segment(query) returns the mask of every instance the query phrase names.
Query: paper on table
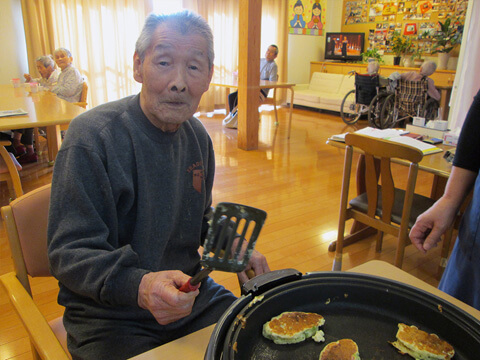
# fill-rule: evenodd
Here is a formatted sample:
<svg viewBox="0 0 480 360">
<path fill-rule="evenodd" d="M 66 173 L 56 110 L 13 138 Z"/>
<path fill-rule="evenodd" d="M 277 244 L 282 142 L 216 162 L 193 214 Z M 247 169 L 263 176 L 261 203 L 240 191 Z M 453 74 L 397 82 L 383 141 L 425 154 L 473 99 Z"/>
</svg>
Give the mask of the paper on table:
<svg viewBox="0 0 480 360">
<path fill-rule="evenodd" d="M 409 131 L 402 129 L 379 129 L 371 127 L 367 127 L 354 132 L 358 134 L 369 136 L 377 138 L 388 139 L 398 136 L 408 134 Z M 343 142 L 345 141 L 345 136 L 347 133 L 342 134 L 334 135 L 330 138 L 333 140 Z"/>
<path fill-rule="evenodd" d="M 24 115 L 28 114 L 27 112 L 20 108 L 19 109 L 13 110 L 6 110 L 0 111 L 0 117 L 6 117 L 11 116 Z"/>
<path fill-rule="evenodd" d="M 397 136 L 395 137 L 390 138 L 387 140 L 391 141 L 411 146 L 416 148 L 422 151 L 424 155 L 432 154 L 435 153 L 444 151 L 442 149 L 430 144 L 428 144 L 419 140 L 414 139 L 410 137 L 402 136 Z"/>
</svg>

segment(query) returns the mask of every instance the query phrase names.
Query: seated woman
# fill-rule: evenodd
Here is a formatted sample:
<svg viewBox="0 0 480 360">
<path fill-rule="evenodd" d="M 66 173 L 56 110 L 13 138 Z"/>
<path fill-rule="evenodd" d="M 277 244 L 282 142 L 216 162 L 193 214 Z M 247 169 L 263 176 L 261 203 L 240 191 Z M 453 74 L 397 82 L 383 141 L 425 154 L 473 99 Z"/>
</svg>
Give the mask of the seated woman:
<svg viewBox="0 0 480 360">
<path fill-rule="evenodd" d="M 34 78 L 29 74 L 23 74 L 27 82 L 36 82 L 48 89 L 51 89 L 57 82 L 58 77 L 60 72 L 56 69 L 55 61 L 51 55 L 45 55 L 37 58 L 36 61 L 36 66 L 39 73 L 42 76 L 38 78 Z"/>
<path fill-rule="evenodd" d="M 33 146 L 33 128 L 25 128 L 27 129 L 14 130 L 13 133 L 12 143 L 16 157 L 17 156 L 19 163 L 23 165 L 28 163 L 37 162 L 38 158 Z M 41 76 L 40 78 L 34 78 L 33 80 L 31 74 L 23 74 L 27 82 L 36 82 L 48 89 L 51 89 L 57 82 L 59 74 L 52 56 L 50 55 L 45 55 L 37 58 L 36 63 L 37 69 Z"/>
<path fill-rule="evenodd" d="M 57 83 L 51 90 L 53 93 L 57 94 L 58 97 L 70 102 L 76 102 L 80 101 L 81 94 L 82 92 L 83 78 L 80 73 L 72 64 L 73 58 L 69 50 L 65 48 L 59 48 L 54 51 L 54 58 L 57 65 L 61 70 Z"/>
<path fill-rule="evenodd" d="M 437 66 L 435 62 L 431 61 L 425 61 L 420 68 L 418 72 L 414 71 L 407 72 L 401 74 L 401 78 L 405 80 L 412 81 L 419 81 L 425 77 L 427 78 L 428 88 L 428 96 L 438 101 L 440 100 L 441 96 L 440 92 L 435 87 L 433 79 L 429 78 L 435 71 Z"/>
</svg>

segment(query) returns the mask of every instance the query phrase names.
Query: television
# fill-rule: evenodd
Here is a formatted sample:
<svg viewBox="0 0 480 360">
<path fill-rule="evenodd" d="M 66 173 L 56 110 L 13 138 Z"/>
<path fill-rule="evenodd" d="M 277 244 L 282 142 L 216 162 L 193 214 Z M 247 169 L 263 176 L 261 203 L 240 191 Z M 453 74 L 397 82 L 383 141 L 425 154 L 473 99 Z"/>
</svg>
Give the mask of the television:
<svg viewBox="0 0 480 360">
<path fill-rule="evenodd" d="M 358 61 L 363 59 L 361 55 L 364 51 L 365 39 L 365 33 L 361 32 L 327 32 L 325 38 L 326 39 L 325 46 L 325 60 L 341 60 L 342 62 L 351 61 Z"/>
</svg>

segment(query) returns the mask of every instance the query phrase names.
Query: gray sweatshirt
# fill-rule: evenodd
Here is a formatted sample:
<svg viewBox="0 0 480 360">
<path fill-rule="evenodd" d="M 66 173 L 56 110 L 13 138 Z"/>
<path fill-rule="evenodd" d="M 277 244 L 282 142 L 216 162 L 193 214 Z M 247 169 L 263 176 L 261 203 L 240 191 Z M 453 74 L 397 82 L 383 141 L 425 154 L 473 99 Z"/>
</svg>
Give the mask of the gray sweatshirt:
<svg viewBox="0 0 480 360">
<path fill-rule="evenodd" d="M 204 215 L 211 205 L 211 194 L 214 176 L 214 154 L 211 139 L 202 124 L 195 118 L 188 119 L 175 133 L 166 133 L 153 126 L 141 111 L 138 95 L 96 107 L 73 120 L 57 157 L 53 177 L 48 233 L 48 247 L 51 270 L 60 283 L 59 303 L 65 306 L 70 319 L 75 316 L 126 319 L 152 319 L 151 313 L 137 306 L 138 289 L 142 276 L 148 272 L 175 269 L 192 275 L 198 270 L 199 255 L 197 250 L 205 235 L 207 224 Z M 195 306 L 192 316 L 204 309 Z"/>
</svg>

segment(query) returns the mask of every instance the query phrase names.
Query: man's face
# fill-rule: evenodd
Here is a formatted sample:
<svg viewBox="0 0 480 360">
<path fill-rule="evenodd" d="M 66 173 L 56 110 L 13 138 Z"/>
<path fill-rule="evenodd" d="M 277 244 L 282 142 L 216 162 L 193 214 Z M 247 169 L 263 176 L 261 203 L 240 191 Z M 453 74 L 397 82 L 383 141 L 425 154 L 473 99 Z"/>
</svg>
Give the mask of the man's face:
<svg viewBox="0 0 480 360">
<path fill-rule="evenodd" d="M 40 74 L 44 79 L 48 79 L 53 71 L 53 68 L 51 67 L 45 67 L 42 62 L 38 61 L 37 60 L 36 65 L 37 69 Z"/>
<path fill-rule="evenodd" d="M 58 67 L 62 70 L 63 70 L 69 66 L 73 61 L 73 58 L 68 56 L 66 53 L 62 52 L 57 52 L 55 55 L 55 61 Z"/>
<path fill-rule="evenodd" d="M 276 48 L 272 46 L 269 46 L 265 54 L 265 57 L 267 61 L 272 61 L 277 57 Z"/>
<path fill-rule="evenodd" d="M 143 63 L 136 52 L 134 56 L 134 79 L 143 84 L 140 96 L 140 104 L 143 111 L 152 124 L 164 131 L 176 131 L 181 124 L 189 119 L 196 111 L 202 95 L 208 90 L 214 69 L 210 69 L 207 54 L 207 41 L 199 34 L 189 34 L 183 35 L 177 32 L 166 24 L 162 24 L 156 30 L 152 38 L 151 46 L 147 51 Z"/>
</svg>

